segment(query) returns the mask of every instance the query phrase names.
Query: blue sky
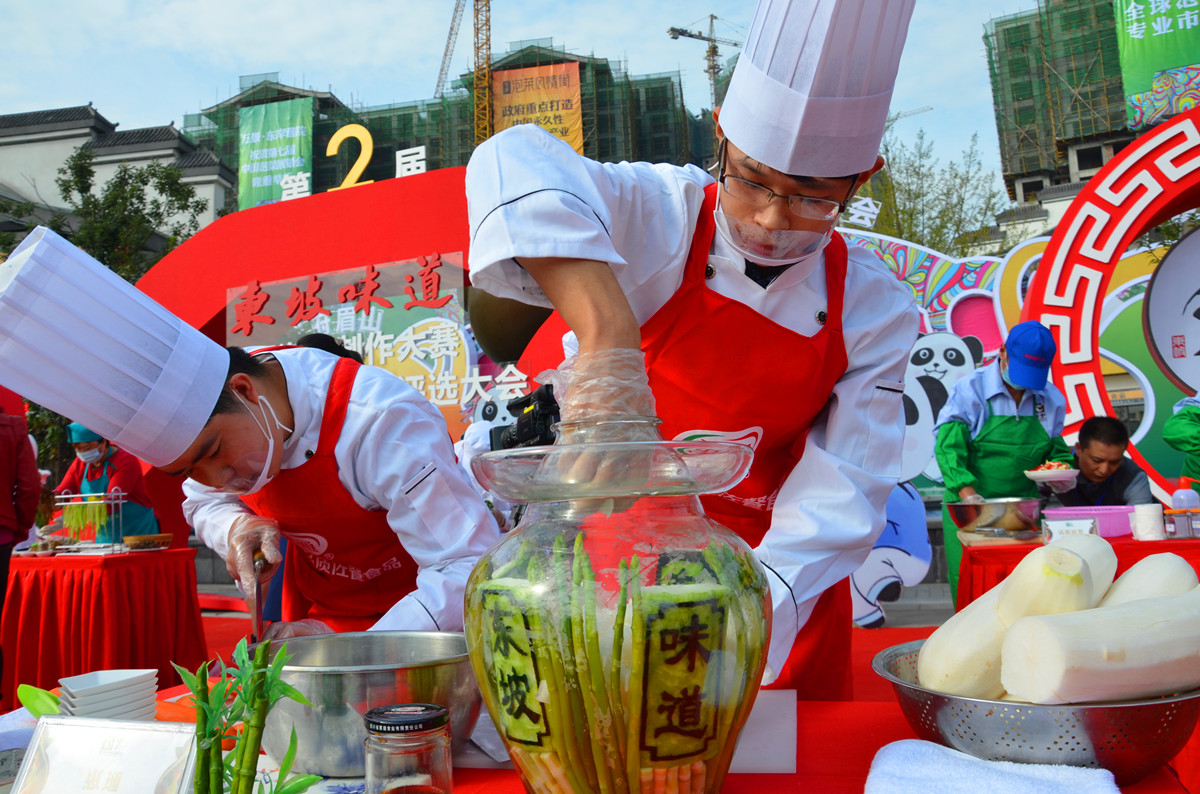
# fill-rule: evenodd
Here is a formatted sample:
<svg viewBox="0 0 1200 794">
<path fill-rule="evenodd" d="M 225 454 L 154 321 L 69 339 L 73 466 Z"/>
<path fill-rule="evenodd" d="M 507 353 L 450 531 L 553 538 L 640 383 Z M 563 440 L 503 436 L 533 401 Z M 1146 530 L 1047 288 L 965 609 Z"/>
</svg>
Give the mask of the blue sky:
<svg viewBox="0 0 1200 794">
<path fill-rule="evenodd" d="M 333 91 L 344 101 L 370 106 L 432 97 L 454 8 L 453 0 L 342 0 L 337 3 L 302 0 L 261 0 L 249 3 L 226 0 L 108 0 L 43 0 L 33 3 L 10 3 L 5 12 L 5 67 L 0 74 L 0 114 L 93 103 L 102 114 L 125 130 L 174 122 L 181 127 L 185 116 L 236 94 L 239 75 L 278 71 L 283 83 Z M 667 36 L 669 26 L 707 31 L 709 14 L 717 14 L 716 36 L 728 39 L 743 39 L 754 5 L 746 0 L 674 0 L 660 3 L 643 0 L 492 0 L 491 37 L 493 52 L 507 51 L 509 42 L 547 37 L 572 52 L 623 60 L 631 74 L 679 70 L 683 74 L 686 104 L 693 112 L 710 104 L 704 42 Z M 957 158 L 977 132 L 986 168 L 999 172 L 1000 165 L 982 32 L 987 19 L 1033 8 L 1036 0 L 918 0 L 893 99 L 892 112 L 932 108 L 897 122 L 896 134 L 908 141 L 923 127 L 943 162 Z M 471 5 L 468 1 L 451 64 L 451 76 L 469 70 L 473 55 Z M 722 47 L 722 58 L 734 54 L 734 48 Z"/>
</svg>

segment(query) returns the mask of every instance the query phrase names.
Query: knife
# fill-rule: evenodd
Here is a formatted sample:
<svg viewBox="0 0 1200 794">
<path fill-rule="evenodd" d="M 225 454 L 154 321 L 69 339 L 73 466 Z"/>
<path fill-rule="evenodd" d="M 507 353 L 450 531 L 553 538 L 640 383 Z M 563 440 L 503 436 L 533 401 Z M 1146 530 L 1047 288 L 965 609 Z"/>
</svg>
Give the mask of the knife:
<svg viewBox="0 0 1200 794">
<path fill-rule="evenodd" d="M 254 558 L 254 595 L 255 599 L 253 623 L 253 628 L 251 638 L 251 644 L 263 640 L 263 614 L 261 574 L 266 564 L 266 559 L 261 551 L 256 551 Z"/>
</svg>

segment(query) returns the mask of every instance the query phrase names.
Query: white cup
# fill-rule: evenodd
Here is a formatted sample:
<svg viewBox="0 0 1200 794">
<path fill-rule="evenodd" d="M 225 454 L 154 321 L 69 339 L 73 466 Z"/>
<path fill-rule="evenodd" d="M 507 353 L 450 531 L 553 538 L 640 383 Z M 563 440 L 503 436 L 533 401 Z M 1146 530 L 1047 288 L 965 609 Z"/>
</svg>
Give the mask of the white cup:
<svg viewBox="0 0 1200 794">
<path fill-rule="evenodd" d="M 1140 540 L 1161 540 L 1167 538 L 1164 527 L 1163 510 L 1162 505 L 1156 502 L 1152 504 L 1134 506 L 1132 531 L 1135 539 Z"/>
</svg>

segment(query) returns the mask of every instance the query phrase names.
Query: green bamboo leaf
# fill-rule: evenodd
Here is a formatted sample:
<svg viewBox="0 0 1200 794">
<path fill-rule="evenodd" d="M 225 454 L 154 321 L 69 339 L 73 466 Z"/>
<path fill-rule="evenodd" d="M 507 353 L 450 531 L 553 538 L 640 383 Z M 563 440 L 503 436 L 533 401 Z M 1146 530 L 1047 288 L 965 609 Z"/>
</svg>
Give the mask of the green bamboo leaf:
<svg viewBox="0 0 1200 794">
<path fill-rule="evenodd" d="M 30 713 L 35 718 L 39 718 L 44 715 L 51 715 L 60 713 L 60 702 L 58 697 L 46 690 L 26 684 L 19 684 L 17 688 L 17 696 L 19 701 Z"/>
<path fill-rule="evenodd" d="M 303 705 L 311 706 L 312 704 L 302 692 L 286 682 L 280 681 L 279 686 L 283 695 Z"/>
<path fill-rule="evenodd" d="M 183 682 L 194 695 L 198 693 L 198 687 L 197 676 L 184 668 L 172 662 L 171 663 Z"/>
<path fill-rule="evenodd" d="M 322 780 L 321 776 L 313 775 L 301 775 L 295 777 L 288 781 L 283 785 L 275 789 L 275 794 L 300 794 L 306 791 L 314 784 Z"/>
<path fill-rule="evenodd" d="M 286 780 L 290 772 L 295 757 L 297 746 L 297 739 L 294 725 L 290 734 L 288 748 L 282 760 L 278 774 L 277 780 L 281 782 Z"/>
</svg>

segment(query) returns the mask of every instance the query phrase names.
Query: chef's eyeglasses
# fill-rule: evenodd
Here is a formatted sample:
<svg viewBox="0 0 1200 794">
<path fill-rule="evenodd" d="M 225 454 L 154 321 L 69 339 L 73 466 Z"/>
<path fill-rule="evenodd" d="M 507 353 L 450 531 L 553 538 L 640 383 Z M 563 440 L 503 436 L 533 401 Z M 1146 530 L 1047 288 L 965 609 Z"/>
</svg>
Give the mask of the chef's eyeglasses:
<svg viewBox="0 0 1200 794">
<path fill-rule="evenodd" d="M 719 173 L 717 180 L 732 197 L 757 207 L 766 207 L 777 197 L 786 199 L 790 212 L 798 217 L 810 220 L 829 221 L 836 219 L 839 214 L 845 211 L 846 205 L 858 185 L 852 185 L 851 190 L 845 201 L 840 202 L 829 199 L 810 197 L 799 194 L 784 195 L 778 194 L 765 186 L 749 180 L 726 174 L 725 141 L 721 140 L 719 155 Z"/>
</svg>

